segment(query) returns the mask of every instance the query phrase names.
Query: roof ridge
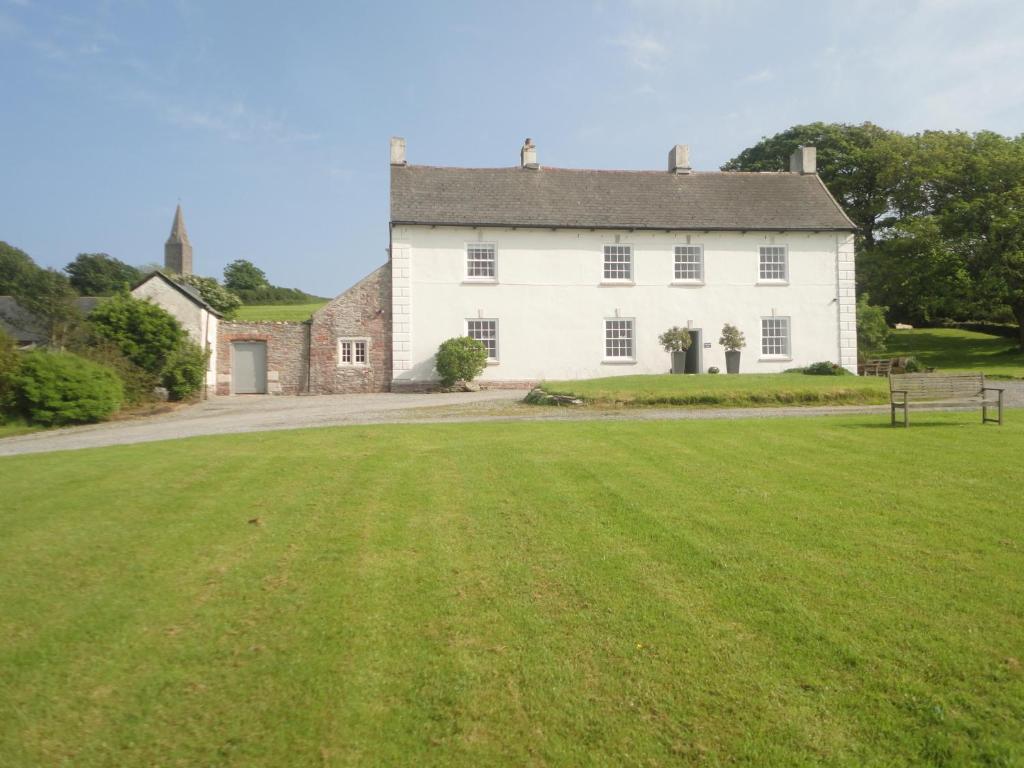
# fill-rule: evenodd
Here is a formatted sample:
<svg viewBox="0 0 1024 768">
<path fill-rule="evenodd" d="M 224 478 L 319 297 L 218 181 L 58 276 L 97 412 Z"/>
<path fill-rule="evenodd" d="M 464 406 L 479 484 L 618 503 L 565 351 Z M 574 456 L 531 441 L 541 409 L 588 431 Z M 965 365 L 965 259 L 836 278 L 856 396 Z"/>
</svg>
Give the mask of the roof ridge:
<svg viewBox="0 0 1024 768">
<path fill-rule="evenodd" d="M 541 166 L 535 169 L 523 168 L 519 166 L 479 167 L 453 166 L 444 166 L 420 164 L 408 164 L 400 166 L 391 166 L 397 170 L 407 169 L 412 170 L 445 170 L 468 171 L 502 171 L 535 173 L 547 171 L 577 173 L 640 174 L 660 176 L 690 176 L 703 175 L 740 176 L 787 176 L 800 177 L 808 174 L 798 174 L 787 171 L 734 171 L 712 170 L 693 170 L 685 174 L 681 174 L 666 170 L 640 169 L 573 168 L 554 166 Z"/>
</svg>

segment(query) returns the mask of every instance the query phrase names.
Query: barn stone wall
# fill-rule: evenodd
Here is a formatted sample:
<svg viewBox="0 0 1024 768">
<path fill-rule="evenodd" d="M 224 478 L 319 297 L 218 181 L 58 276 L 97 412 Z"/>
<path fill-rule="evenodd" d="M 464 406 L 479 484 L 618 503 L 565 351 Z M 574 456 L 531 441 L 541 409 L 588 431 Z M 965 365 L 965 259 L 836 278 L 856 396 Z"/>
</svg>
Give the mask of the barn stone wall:
<svg viewBox="0 0 1024 768">
<path fill-rule="evenodd" d="M 305 393 L 308 367 L 306 354 L 308 323 L 300 322 L 242 322 L 222 321 L 218 328 L 217 395 L 231 395 L 232 341 L 265 341 L 267 346 L 267 394 L 294 395 Z"/>
<path fill-rule="evenodd" d="M 392 349 L 391 336 L 391 281 L 390 266 L 385 264 L 319 310 L 312 316 L 310 355 L 310 393 L 317 394 L 383 392 L 390 391 Z M 339 338 L 368 339 L 367 365 L 346 365 L 339 362 Z"/>
</svg>

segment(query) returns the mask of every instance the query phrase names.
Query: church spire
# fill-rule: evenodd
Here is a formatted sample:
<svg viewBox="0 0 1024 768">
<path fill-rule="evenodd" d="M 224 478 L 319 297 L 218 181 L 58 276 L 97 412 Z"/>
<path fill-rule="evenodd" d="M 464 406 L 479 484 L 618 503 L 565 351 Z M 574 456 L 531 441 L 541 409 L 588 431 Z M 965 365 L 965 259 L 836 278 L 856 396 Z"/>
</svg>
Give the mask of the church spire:
<svg viewBox="0 0 1024 768">
<path fill-rule="evenodd" d="M 179 203 L 176 209 L 169 238 L 165 244 L 165 268 L 170 272 L 183 275 L 192 274 L 192 249 L 185 226 L 182 210 Z"/>
<path fill-rule="evenodd" d="M 167 243 L 189 243 L 188 235 L 185 226 L 182 210 L 180 204 L 178 204 L 176 210 L 172 225 L 171 232 Z"/>
</svg>

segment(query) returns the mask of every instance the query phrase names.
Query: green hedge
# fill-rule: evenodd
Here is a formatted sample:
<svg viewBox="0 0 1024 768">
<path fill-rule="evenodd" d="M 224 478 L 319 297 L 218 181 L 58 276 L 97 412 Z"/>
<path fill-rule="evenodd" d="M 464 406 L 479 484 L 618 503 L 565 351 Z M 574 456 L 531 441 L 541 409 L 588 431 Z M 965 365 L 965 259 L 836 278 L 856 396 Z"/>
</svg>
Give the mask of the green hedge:
<svg viewBox="0 0 1024 768">
<path fill-rule="evenodd" d="M 16 408 L 31 421 L 48 426 L 104 421 L 118 409 L 125 398 L 121 380 L 113 370 L 69 352 L 34 351 L 23 354 L 19 368 L 14 378 L 14 393 Z"/>
</svg>

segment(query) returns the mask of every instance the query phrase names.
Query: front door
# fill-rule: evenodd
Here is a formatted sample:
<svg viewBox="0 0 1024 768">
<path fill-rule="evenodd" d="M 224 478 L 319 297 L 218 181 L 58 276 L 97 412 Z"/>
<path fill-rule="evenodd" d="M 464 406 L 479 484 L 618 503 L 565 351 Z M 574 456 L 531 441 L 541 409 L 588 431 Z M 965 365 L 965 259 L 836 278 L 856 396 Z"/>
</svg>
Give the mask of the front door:
<svg viewBox="0 0 1024 768">
<path fill-rule="evenodd" d="M 267 365 L 266 342 L 258 341 L 232 342 L 232 390 L 234 394 L 266 394 Z"/>
<path fill-rule="evenodd" d="M 684 372 L 687 374 L 699 374 L 701 370 L 702 344 L 702 334 L 701 329 L 690 329 L 691 344 L 685 355 Z"/>
</svg>

